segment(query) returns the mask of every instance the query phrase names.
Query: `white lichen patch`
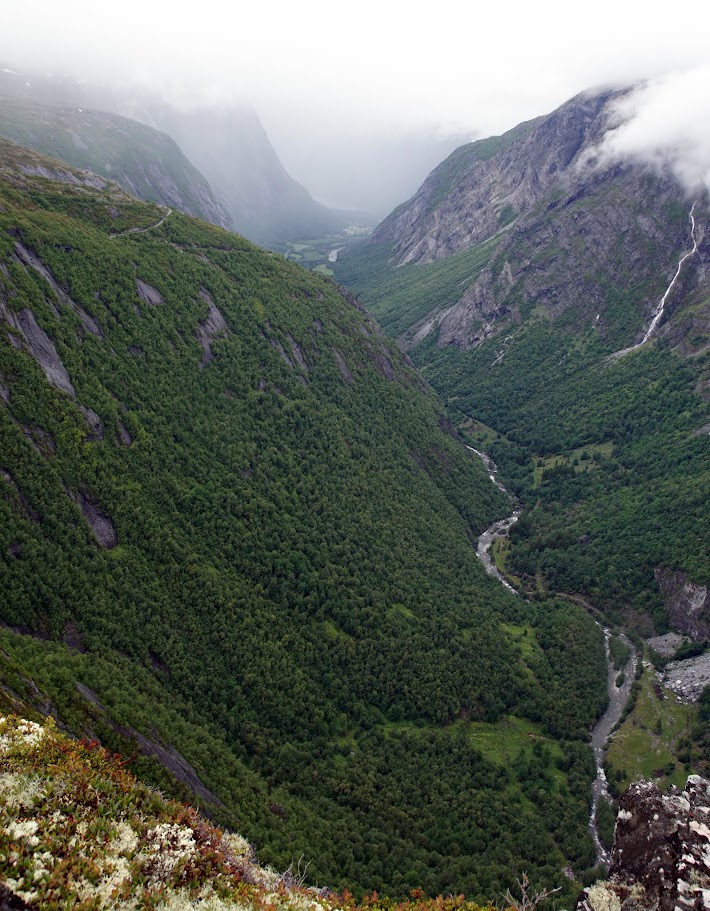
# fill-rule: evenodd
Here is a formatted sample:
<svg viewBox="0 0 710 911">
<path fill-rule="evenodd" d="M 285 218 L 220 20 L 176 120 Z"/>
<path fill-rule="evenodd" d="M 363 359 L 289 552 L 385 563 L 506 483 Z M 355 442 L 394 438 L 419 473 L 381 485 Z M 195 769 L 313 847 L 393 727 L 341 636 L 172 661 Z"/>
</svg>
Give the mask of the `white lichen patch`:
<svg viewBox="0 0 710 911">
<path fill-rule="evenodd" d="M 113 840 L 110 846 L 111 851 L 116 855 L 132 855 L 137 851 L 139 844 L 139 837 L 130 824 L 122 820 L 116 827 L 114 831 Z"/>
<path fill-rule="evenodd" d="M 9 719 L 4 716 L 0 716 L 0 756 L 19 746 L 33 747 L 37 745 L 42 739 L 44 735 L 44 730 L 42 726 L 35 722 L 23 719 L 19 719 L 13 723 L 13 719 Z"/>
<path fill-rule="evenodd" d="M 78 881 L 75 886 L 75 890 L 81 901 L 94 902 L 98 900 L 99 907 L 106 908 L 115 906 L 115 898 L 122 888 L 131 882 L 132 876 L 130 865 L 127 859 L 123 857 L 109 859 L 105 858 L 101 865 L 101 876 L 97 883 L 84 879 Z"/>
<path fill-rule="evenodd" d="M 250 906 L 239 904 L 232 901 L 226 901 L 215 895 L 210 889 L 208 894 L 204 893 L 196 898 L 183 890 L 169 892 L 165 897 L 164 901 L 159 905 L 160 911 L 250 911 Z"/>
<path fill-rule="evenodd" d="M 194 832 L 187 827 L 168 823 L 160 823 L 147 833 L 141 857 L 143 868 L 153 883 L 169 881 L 178 866 L 193 855 L 195 850 Z"/>
<path fill-rule="evenodd" d="M 35 847 L 39 845 L 39 838 L 35 835 L 39 828 L 39 824 L 33 820 L 26 820 L 22 821 L 12 821 L 3 828 L 12 841 L 21 840 L 26 842 L 29 847 Z"/>
<path fill-rule="evenodd" d="M 253 852 L 251 844 L 244 838 L 240 835 L 232 833 L 228 833 L 223 836 L 223 841 L 227 848 L 237 857 L 251 857 Z"/>
<path fill-rule="evenodd" d="M 21 809 L 27 809 L 33 807 L 36 801 L 42 797 L 45 791 L 44 785 L 35 777 L 7 772 L 0 775 L 0 800 L 8 810 Z"/>
<path fill-rule="evenodd" d="M 621 902 L 619 896 L 606 883 L 597 883 L 588 890 L 587 897 L 588 903 L 594 911 L 621 911 Z"/>
</svg>

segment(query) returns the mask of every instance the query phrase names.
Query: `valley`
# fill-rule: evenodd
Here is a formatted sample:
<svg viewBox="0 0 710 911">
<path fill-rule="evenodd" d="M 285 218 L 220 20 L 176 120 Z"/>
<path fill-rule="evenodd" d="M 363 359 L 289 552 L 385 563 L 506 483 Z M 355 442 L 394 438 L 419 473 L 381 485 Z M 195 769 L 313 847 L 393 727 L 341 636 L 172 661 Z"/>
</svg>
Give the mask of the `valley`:
<svg viewBox="0 0 710 911">
<path fill-rule="evenodd" d="M 217 821 L 247 834 L 264 862 L 285 869 L 296 855 L 308 857 L 310 876 L 333 887 L 402 897 L 418 887 L 435 896 L 453 885 L 480 901 L 507 888 L 522 861 L 538 888 L 555 882 L 571 899 L 595 866 L 586 799 L 594 770 L 586 733 L 607 703 L 603 638 L 593 620 L 569 601 L 524 602 L 484 573 L 471 542 L 511 507 L 478 458 L 466 449 L 433 392 L 353 297 L 327 280 L 218 228 L 135 199 L 117 186 L 8 143 L 0 143 L 1 337 L 0 530 L 3 704 L 33 720 L 51 713 L 70 730 L 123 754 L 133 771 L 171 795 L 189 798 Z"/>
<path fill-rule="evenodd" d="M 606 755 L 612 732 L 620 722 L 628 703 L 635 678 L 638 658 L 636 649 L 623 633 L 615 638 L 629 654 L 620 676 L 616 658 L 609 646 L 612 635 L 611 629 L 604 628 L 604 640 L 607 663 L 607 678 L 608 706 L 591 730 L 591 746 L 594 757 L 596 776 L 592 785 L 592 802 L 589 820 L 589 826 L 596 852 L 596 863 L 598 867 L 609 866 L 610 855 L 602 840 L 599 830 L 599 807 L 602 800 L 610 808 L 613 798 L 608 790 L 605 768 L 607 762 Z M 517 503 L 511 515 L 495 522 L 478 537 L 476 552 L 488 574 L 494 577 L 511 592 L 518 593 L 498 568 L 491 554 L 491 548 L 500 541 L 506 541 L 511 528 L 520 518 L 522 512 Z M 484 452 L 468 446 L 482 460 L 490 479 L 502 492 L 508 493 L 497 479 L 497 466 Z"/>
<path fill-rule="evenodd" d="M 504 485 L 519 503 L 511 517 L 495 521 L 479 540 L 479 555 L 491 575 L 532 599 L 569 598 L 589 608 L 615 641 L 625 642 L 626 658 L 609 657 L 609 706 L 591 732 L 597 772 L 590 823 L 599 863 L 608 861 L 614 812 L 610 804 L 638 775 L 679 786 L 691 770 L 707 774 L 709 758 L 703 685 L 708 635 L 710 456 L 707 437 L 710 321 L 707 281 L 707 193 L 685 203 L 685 192 L 665 175 L 630 164 L 593 172 L 580 165 L 603 136 L 604 110 L 614 97 L 602 93 L 575 98 L 546 118 L 524 124 L 487 144 L 463 146 L 429 176 L 416 195 L 386 218 L 369 240 L 337 257 L 335 277 L 354 290 L 440 394 L 451 418 L 483 459 L 492 481 Z M 671 628 L 685 636 L 660 664 L 652 643 Z M 662 665 L 676 654 L 680 659 L 665 676 Z"/>
<path fill-rule="evenodd" d="M 588 91 L 502 134 L 461 145 L 373 231 L 367 214 L 327 209 L 285 172 L 254 110 L 235 101 L 181 108 L 147 96 L 116 95 L 111 112 L 79 107 L 81 98 L 109 99 L 106 88 L 49 80 L 40 90 L 5 68 L 0 99 L 0 710 L 29 720 L 0 722 L 11 740 L 51 717 L 47 740 L 79 767 L 105 768 L 115 806 L 124 807 L 123 769 L 170 798 L 193 804 L 212 824 L 242 834 L 251 874 L 298 891 L 305 880 L 343 893 L 331 906 L 382 908 L 448 894 L 452 908 L 492 901 L 521 881 L 566 907 L 609 866 L 617 798 L 639 776 L 681 786 L 691 772 L 710 773 L 710 450 L 710 197 L 673 173 L 633 159 L 603 163 L 609 117 L 628 89 Z M 116 755 L 117 772 L 91 751 L 97 742 Z M 158 800 L 164 818 L 195 821 Z M 141 122 L 116 112 L 129 105 Z"/>
</svg>

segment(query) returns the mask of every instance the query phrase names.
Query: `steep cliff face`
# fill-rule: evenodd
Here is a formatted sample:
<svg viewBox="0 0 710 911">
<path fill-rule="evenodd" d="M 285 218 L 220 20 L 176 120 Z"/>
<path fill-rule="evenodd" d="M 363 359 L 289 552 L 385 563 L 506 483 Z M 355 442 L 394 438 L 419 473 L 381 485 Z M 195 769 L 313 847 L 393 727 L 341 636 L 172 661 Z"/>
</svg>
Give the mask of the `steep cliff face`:
<svg viewBox="0 0 710 911">
<path fill-rule="evenodd" d="M 655 785 L 645 781 L 635 782 L 621 799 L 615 832 L 609 879 L 585 890 L 577 905 L 577 911 L 681 911 L 710 908 L 710 782 L 698 776 L 690 776 L 684 791 L 674 788 L 663 794 Z"/>
<path fill-rule="evenodd" d="M 151 127 L 119 115 L 70 105 L 52 106 L 37 103 L 27 98 L 0 94 L 0 136 L 59 159 L 77 168 L 85 169 L 113 180 L 129 192 L 143 200 L 161 203 L 224 228 L 231 228 L 231 218 L 217 200 L 205 177 L 190 163 L 171 137 Z"/>
<path fill-rule="evenodd" d="M 655 576 L 666 605 L 672 625 L 695 641 L 710 639 L 710 598 L 707 586 L 699 585 L 692 582 L 687 573 L 659 566 L 655 571 Z"/>
<path fill-rule="evenodd" d="M 437 263 L 486 244 L 488 253 L 483 264 L 437 300 L 435 294 L 424 319 L 418 311 L 399 339 L 407 347 L 416 346 L 435 330 L 439 345 L 470 349 L 508 327 L 514 327 L 536 308 L 554 323 L 564 317 L 566 327 L 629 343 L 639 341 L 657 303 L 673 275 L 680 255 L 692 247 L 688 214 L 691 202 L 673 179 L 632 164 L 595 167 L 595 150 L 609 127 L 611 107 L 625 92 L 617 90 L 578 95 L 548 116 L 522 124 L 502 136 L 461 147 L 433 172 L 412 199 L 394 212 L 374 231 L 368 248 L 360 252 L 365 273 L 367 259 L 377 255 L 378 248 L 389 251 L 390 269 Z M 696 292 L 700 306 L 693 314 L 693 326 L 675 334 L 674 342 L 686 345 L 688 355 L 699 349 L 690 339 L 704 334 L 710 248 L 705 240 L 706 206 L 704 200 L 698 204 L 698 254 L 688 264 L 671 303 L 671 311 L 679 296 Z M 348 279 L 347 260 L 342 275 Z"/>
</svg>

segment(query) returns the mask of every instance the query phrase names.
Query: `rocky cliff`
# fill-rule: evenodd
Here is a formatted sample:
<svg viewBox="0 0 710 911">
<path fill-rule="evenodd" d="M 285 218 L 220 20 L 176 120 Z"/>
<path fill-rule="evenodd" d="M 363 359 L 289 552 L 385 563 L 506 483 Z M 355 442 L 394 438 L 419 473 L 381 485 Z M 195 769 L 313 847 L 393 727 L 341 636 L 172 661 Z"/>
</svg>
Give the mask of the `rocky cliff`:
<svg viewBox="0 0 710 911">
<path fill-rule="evenodd" d="M 695 641 L 710 640 L 710 597 L 707 586 L 699 585 L 692 582 L 687 573 L 665 567 L 656 567 L 655 576 L 666 605 L 672 625 Z"/>
<path fill-rule="evenodd" d="M 654 784 L 644 781 L 634 783 L 620 801 L 608 881 L 598 883 L 584 892 L 577 905 L 577 911 L 681 911 L 710 908 L 710 782 L 698 776 L 690 776 L 684 791 L 674 788 L 663 794 Z"/>
<path fill-rule="evenodd" d="M 627 89 L 579 94 L 548 116 L 522 124 L 502 136 L 461 147 L 432 172 L 415 196 L 397 209 L 375 230 L 370 241 L 371 255 L 386 248 L 392 267 L 437 263 L 487 244 L 483 265 L 473 269 L 444 298 L 433 297 L 429 311 L 406 327 L 399 340 L 408 347 L 416 346 L 435 330 L 439 345 L 471 349 L 507 327 L 516 327 L 533 308 L 577 331 L 591 330 L 603 340 L 616 337 L 628 343 L 640 340 L 661 295 L 672 278 L 680 255 L 692 247 L 688 213 L 692 201 L 674 179 L 638 164 L 623 163 L 597 168 L 596 150 L 610 125 L 613 106 Z M 697 337 L 705 336 L 707 277 L 710 247 L 705 239 L 706 203 L 703 197 L 697 204 L 699 253 L 689 262 L 668 305 L 671 313 L 681 296 L 694 294 L 699 307 L 692 312 L 692 324 L 673 336 L 674 343 L 685 346 L 687 355 L 698 350 Z"/>
<path fill-rule="evenodd" d="M 304 186 L 289 175 L 280 160 L 255 110 L 247 105 L 234 105 L 221 108 L 202 108 L 187 112 L 162 104 L 154 104 L 147 109 L 151 119 L 174 138 L 192 161 L 204 173 L 231 217 L 234 229 L 255 242 L 268 245 L 288 239 L 312 238 L 339 231 L 352 224 L 357 215 L 329 208 L 315 200 Z"/>
</svg>

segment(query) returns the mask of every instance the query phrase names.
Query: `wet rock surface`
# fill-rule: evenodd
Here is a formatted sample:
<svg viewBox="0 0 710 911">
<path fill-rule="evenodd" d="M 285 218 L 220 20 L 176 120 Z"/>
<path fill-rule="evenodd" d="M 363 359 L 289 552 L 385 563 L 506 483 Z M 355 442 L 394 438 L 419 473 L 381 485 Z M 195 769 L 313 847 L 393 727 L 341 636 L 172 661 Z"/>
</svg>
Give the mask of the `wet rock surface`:
<svg viewBox="0 0 710 911">
<path fill-rule="evenodd" d="M 149 306 L 156 306 L 164 303 L 162 296 L 157 289 L 140 279 L 136 279 L 136 289 L 139 297 Z"/>
<path fill-rule="evenodd" d="M 95 336 L 102 337 L 103 333 L 98 323 L 80 304 L 71 298 L 67 292 L 60 284 L 49 269 L 35 253 L 17 241 L 15 247 L 16 260 L 26 267 L 32 269 L 40 275 L 51 288 L 58 299 L 64 303 L 76 313 L 84 329 Z"/>
<path fill-rule="evenodd" d="M 350 386 L 353 382 L 353 376 L 350 370 L 343 354 L 335 348 L 331 348 L 332 353 L 336 361 L 339 370 L 344 381 Z"/>
<path fill-rule="evenodd" d="M 99 416 L 92 409 L 82 405 L 77 405 L 84 418 L 87 428 L 86 440 L 90 442 L 100 441 L 104 439 L 104 431 L 103 424 Z"/>
<path fill-rule="evenodd" d="M 154 757 L 180 781 L 189 787 L 201 800 L 223 807 L 222 802 L 202 781 L 193 766 L 171 744 L 163 742 L 154 732 L 152 737 L 145 736 L 132 727 L 120 725 L 112 719 L 96 693 L 84 684 L 77 682 L 76 689 L 87 702 L 95 707 L 115 731 L 127 740 L 136 742 L 137 746 L 144 755 Z"/>
<path fill-rule="evenodd" d="M 0 316 L 4 316 L 13 328 L 19 331 L 24 336 L 29 352 L 43 370 L 48 381 L 57 388 L 74 397 L 75 391 L 67 370 L 61 360 L 53 343 L 47 334 L 38 323 L 32 311 L 25 307 L 17 313 L 2 308 L 0 301 Z M 16 347 L 22 347 L 20 342 Z"/>
<path fill-rule="evenodd" d="M 621 799 L 615 832 L 609 879 L 584 890 L 578 902 L 576 911 L 685 911 L 689 909 L 710 909 L 710 782 L 698 776 L 690 776 L 684 791 L 673 787 L 664 793 L 648 781 L 635 782 Z"/>
<path fill-rule="evenodd" d="M 117 546 L 118 542 L 117 534 L 111 519 L 101 512 L 95 502 L 83 492 L 79 491 L 77 495 L 70 495 L 78 504 L 92 530 L 97 541 L 102 548 L 111 549 Z"/>
</svg>

